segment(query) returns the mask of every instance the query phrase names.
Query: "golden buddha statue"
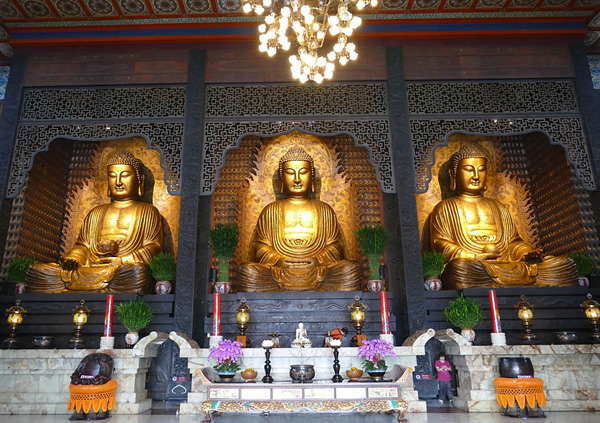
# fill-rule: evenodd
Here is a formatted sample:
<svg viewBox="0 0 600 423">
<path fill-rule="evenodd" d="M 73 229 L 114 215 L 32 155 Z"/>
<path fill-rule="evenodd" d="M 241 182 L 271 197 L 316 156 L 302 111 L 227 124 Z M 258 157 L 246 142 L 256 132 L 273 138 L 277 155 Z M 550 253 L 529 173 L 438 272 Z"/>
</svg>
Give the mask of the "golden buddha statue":
<svg viewBox="0 0 600 423">
<path fill-rule="evenodd" d="M 84 219 L 78 238 L 74 246 L 59 263 L 39 263 L 32 266 L 27 273 L 25 285 L 28 292 L 70 292 L 74 291 L 103 292 L 123 292 L 148 293 L 152 287 L 152 278 L 149 266 L 150 260 L 163 249 L 162 217 L 157 208 L 150 204 L 138 201 L 144 190 L 143 163 L 128 152 L 118 152 L 107 160 L 108 194 L 112 202 L 94 208 Z"/>
<path fill-rule="evenodd" d="M 468 143 L 452 156 L 450 166 L 451 189 L 458 195 L 442 201 L 436 205 L 431 215 L 430 224 L 430 241 L 432 250 L 443 253 L 447 262 L 441 277 L 444 289 L 458 289 L 474 287 L 503 287 L 532 285 L 545 286 L 577 285 L 577 270 L 571 259 L 563 256 L 544 256 L 541 249 L 536 249 L 520 238 L 507 207 L 495 200 L 482 196 L 486 188 L 487 168 L 489 160 L 486 152 L 478 144 Z"/>
<path fill-rule="evenodd" d="M 249 261 L 240 265 L 237 271 L 237 291 L 249 292 L 260 291 L 345 291 L 360 290 L 363 278 L 362 269 L 359 263 L 346 260 L 342 236 L 335 213 L 331 206 L 319 200 L 310 198 L 310 193 L 314 191 L 315 172 L 313 158 L 300 147 L 292 147 L 279 161 L 279 176 L 286 198 L 269 203 L 261 212 L 252 237 Z"/>
</svg>

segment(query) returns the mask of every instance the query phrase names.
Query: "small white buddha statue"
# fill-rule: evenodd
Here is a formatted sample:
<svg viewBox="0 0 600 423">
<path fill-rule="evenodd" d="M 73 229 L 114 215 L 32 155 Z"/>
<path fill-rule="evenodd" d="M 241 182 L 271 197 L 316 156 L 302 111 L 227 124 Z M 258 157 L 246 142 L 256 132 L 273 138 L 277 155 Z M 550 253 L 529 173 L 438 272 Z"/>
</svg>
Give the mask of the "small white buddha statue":
<svg viewBox="0 0 600 423">
<path fill-rule="evenodd" d="M 295 339 L 291 343 L 292 348 L 310 348 L 312 345 L 312 341 L 308 338 L 307 331 L 304 327 L 303 323 L 300 321 L 296 330 L 296 335 Z"/>
</svg>

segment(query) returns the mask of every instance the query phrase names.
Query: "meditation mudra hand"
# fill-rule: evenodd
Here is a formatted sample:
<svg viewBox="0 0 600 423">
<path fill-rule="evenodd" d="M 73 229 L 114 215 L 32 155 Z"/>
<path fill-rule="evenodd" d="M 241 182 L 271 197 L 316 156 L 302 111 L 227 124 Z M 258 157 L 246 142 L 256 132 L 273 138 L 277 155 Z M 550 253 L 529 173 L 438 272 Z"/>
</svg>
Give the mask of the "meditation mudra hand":
<svg viewBox="0 0 600 423">
<path fill-rule="evenodd" d="M 542 250 L 534 248 L 520 238 L 507 207 L 497 201 L 483 196 L 486 186 L 488 159 L 487 153 L 475 143 L 465 145 L 452 156 L 450 165 L 451 189 L 456 191 L 456 196 L 441 201 L 433 210 L 430 221 L 430 240 L 432 250 L 443 253 L 447 261 L 441 277 L 444 289 L 459 289 L 473 287 L 493 287 L 535 285 L 544 286 L 577 285 L 577 270 L 571 259 L 563 256 L 544 256 Z"/>
<path fill-rule="evenodd" d="M 128 152 L 121 152 L 112 156 L 107 163 L 108 191 L 112 202 L 94 208 L 85 218 L 75 245 L 59 263 L 39 263 L 32 266 L 26 275 L 26 289 L 30 292 L 64 292 L 77 291 L 100 292 L 124 292 L 147 293 L 152 289 L 152 279 L 149 265 L 151 258 L 163 250 L 162 218 L 158 210 L 151 204 L 140 202 L 139 197 L 143 194 L 144 180 L 141 161 Z"/>
<path fill-rule="evenodd" d="M 279 161 L 279 176 L 286 198 L 272 202 L 265 207 L 259 217 L 254 231 L 249 262 L 241 264 L 237 271 L 238 291 L 248 292 L 255 291 L 345 291 L 360 290 L 363 278 L 361 266 L 356 262 L 345 260 L 341 233 L 335 213 L 331 206 L 321 201 L 310 198 L 310 193 L 314 191 L 314 179 L 315 171 L 312 157 L 301 148 L 293 147 Z"/>
</svg>

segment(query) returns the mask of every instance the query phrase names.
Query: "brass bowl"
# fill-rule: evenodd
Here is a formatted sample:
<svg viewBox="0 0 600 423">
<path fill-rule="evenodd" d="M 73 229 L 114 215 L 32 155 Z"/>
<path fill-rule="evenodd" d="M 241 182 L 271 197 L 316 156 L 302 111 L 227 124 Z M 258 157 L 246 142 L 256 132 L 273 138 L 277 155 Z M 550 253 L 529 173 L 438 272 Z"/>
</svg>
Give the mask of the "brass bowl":
<svg viewBox="0 0 600 423">
<path fill-rule="evenodd" d="M 245 381 L 249 382 L 254 380 L 257 376 L 257 371 L 255 370 L 251 371 L 243 371 L 241 372 L 241 376 Z"/>
<path fill-rule="evenodd" d="M 363 374 L 363 371 L 359 369 L 353 370 L 350 369 L 346 371 L 346 374 L 350 380 L 351 381 L 359 381 Z"/>
<path fill-rule="evenodd" d="M 311 383 L 315 375 L 314 366 L 307 364 L 299 364 L 295 365 L 290 365 L 290 375 L 292 382 L 297 383 Z"/>
</svg>

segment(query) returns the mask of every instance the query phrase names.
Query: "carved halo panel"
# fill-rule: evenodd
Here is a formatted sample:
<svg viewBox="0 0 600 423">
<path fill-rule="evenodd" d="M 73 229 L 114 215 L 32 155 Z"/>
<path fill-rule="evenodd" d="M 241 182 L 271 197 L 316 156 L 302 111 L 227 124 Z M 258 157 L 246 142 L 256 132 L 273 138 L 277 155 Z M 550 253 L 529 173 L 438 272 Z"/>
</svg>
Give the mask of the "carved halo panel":
<svg viewBox="0 0 600 423">
<path fill-rule="evenodd" d="M 434 148 L 441 145 L 446 145 L 445 135 L 454 131 L 462 131 L 480 134 L 488 134 L 492 135 L 524 133 L 538 130 L 546 132 L 550 136 L 551 144 L 559 144 L 566 148 L 569 160 L 575 167 L 577 176 L 587 190 L 595 190 L 596 187 L 583 130 L 581 119 L 577 117 L 565 117 L 561 118 L 515 118 L 493 119 L 411 119 L 410 123 L 414 153 L 414 162 L 416 178 L 416 188 L 417 194 L 427 192 L 431 176 L 431 170 Z"/>
<path fill-rule="evenodd" d="M 381 185 L 383 193 L 394 193 L 396 188 L 393 172 L 393 166 L 389 132 L 389 123 L 387 119 L 374 120 L 365 120 L 308 121 L 299 122 L 295 121 L 277 122 L 264 121 L 238 122 L 206 122 L 205 127 L 205 145 L 204 143 L 201 195 L 211 195 L 217 182 L 218 173 L 224 164 L 225 151 L 238 146 L 240 140 L 243 136 L 253 134 L 265 136 L 270 136 L 284 133 L 296 129 L 302 130 L 317 135 L 334 135 L 340 133 L 346 133 L 354 136 L 356 140 L 356 145 L 367 148 L 370 152 L 372 162 L 377 170 L 377 178 Z"/>
<path fill-rule="evenodd" d="M 150 147 L 161 151 L 161 166 L 165 171 L 165 182 L 171 195 L 180 195 L 181 156 L 183 139 L 184 126 L 183 122 L 147 122 L 143 123 L 90 124 L 86 125 L 66 124 L 42 125 L 22 125 L 18 127 L 13 160 L 11 172 L 7 190 L 7 198 L 14 198 L 20 191 L 25 181 L 27 171 L 31 168 L 35 154 L 46 150 L 51 141 L 57 138 L 66 138 L 95 141 L 109 140 L 140 135 L 145 136 L 150 142 Z"/>
</svg>

